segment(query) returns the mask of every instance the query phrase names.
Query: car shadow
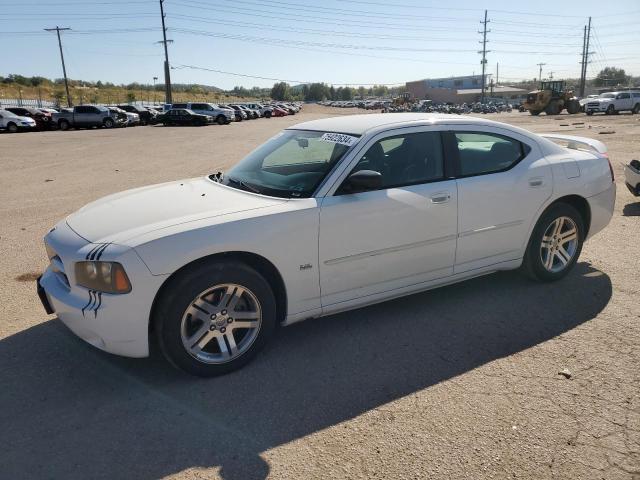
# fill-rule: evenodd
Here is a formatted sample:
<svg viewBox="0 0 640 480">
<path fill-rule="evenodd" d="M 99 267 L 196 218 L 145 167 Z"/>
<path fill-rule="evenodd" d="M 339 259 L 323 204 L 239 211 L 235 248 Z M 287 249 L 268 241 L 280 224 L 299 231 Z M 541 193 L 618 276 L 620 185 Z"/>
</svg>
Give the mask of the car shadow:
<svg viewBox="0 0 640 480">
<path fill-rule="evenodd" d="M 76 338 L 57 320 L 48 321 L 0 340 L 0 423 L 4 432 L 0 440 L 0 478 L 121 478 L 156 479 L 189 469 L 216 468 L 226 480 L 264 479 L 270 472 L 269 464 L 260 456 L 265 451 L 354 418 L 374 408 L 468 372 L 487 363 L 537 345 L 593 319 L 605 308 L 613 292 L 609 276 L 581 262 L 568 277 L 554 284 L 537 284 L 513 272 L 501 273 L 337 315 L 305 322 L 281 329 L 275 340 L 250 364 L 235 373 L 212 379 L 197 379 L 172 369 L 156 352 L 148 359 L 126 359 L 97 351 Z M 549 375 L 556 375 L 559 365 L 549 365 Z"/>
<path fill-rule="evenodd" d="M 622 212 L 623 216 L 640 216 L 640 200 L 639 202 L 625 204 Z"/>
</svg>

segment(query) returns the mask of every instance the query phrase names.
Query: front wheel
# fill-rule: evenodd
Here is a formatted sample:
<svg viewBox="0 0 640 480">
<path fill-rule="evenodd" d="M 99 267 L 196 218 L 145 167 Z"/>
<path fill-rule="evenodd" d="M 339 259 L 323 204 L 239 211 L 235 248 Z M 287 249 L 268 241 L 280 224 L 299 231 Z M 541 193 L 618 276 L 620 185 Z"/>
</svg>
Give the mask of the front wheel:
<svg viewBox="0 0 640 480">
<path fill-rule="evenodd" d="M 615 113 L 615 109 L 613 105 L 610 105 L 606 110 L 605 114 L 610 115 L 614 114 Z"/>
<path fill-rule="evenodd" d="M 115 124 L 113 119 L 109 118 L 108 118 L 104 120 L 103 124 L 105 128 L 113 128 Z"/>
<path fill-rule="evenodd" d="M 180 369 L 197 376 L 208 377 L 228 373 L 241 367 L 250 361 L 267 342 L 273 334 L 276 324 L 276 304 L 274 295 L 268 283 L 258 272 L 246 265 L 238 262 L 222 262 L 197 266 L 172 280 L 164 289 L 155 309 L 156 331 L 161 349 L 169 361 Z"/>
<path fill-rule="evenodd" d="M 554 281 L 562 278 L 569 273 L 577 261 L 581 251 L 584 239 L 584 222 L 579 212 L 573 206 L 563 203 L 559 203 L 550 207 L 541 217 L 533 230 L 525 255 L 523 266 L 525 272 L 535 279 L 541 281 Z"/>
<path fill-rule="evenodd" d="M 225 116 L 221 115 L 220 115 L 216 118 L 216 123 L 217 121 L 218 125 L 223 125 L 227 123 L 227 120 Z"/>
<path fill-rule="evenodd" d="M 264 117 L 268 119 L 271 118 L 272 114 L 272 112 L 271 111 L 267 111 L 264 113 Z"/>
<path fill-rule="evenodd" d="M 18 132 L 18 128 L 16 124 L 12 122 L 9 122 L 7 126 L 7 129 L 9 133 L 16 133 Z"/>
</svg>

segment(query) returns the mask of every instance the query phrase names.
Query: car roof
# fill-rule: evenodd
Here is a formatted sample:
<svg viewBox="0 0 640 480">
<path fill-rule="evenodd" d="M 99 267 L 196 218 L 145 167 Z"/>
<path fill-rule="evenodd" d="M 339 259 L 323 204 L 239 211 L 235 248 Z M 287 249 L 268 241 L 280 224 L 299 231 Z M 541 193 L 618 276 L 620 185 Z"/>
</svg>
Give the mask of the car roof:
<svg viewBox="0 0 640 480">
<path fill-rule="evenodd" d="M 446 114 L 418 113 L 387 113 L 383 114 L 366 114 L 341 116 L 309 121 L 288 128 L 295 129 L 344 133 L 356 135 L 362 135 L 373 130 L 384 130 L 395 127 L 405 127 L 430 124 L 434 125 L 441 124 L 471 124 L 493 126 L 497 126 L 529 135 L 530 133 L 516 127 L 502 123 L 466 115 L 462 116 L 454 116 Z"/>
</svg>

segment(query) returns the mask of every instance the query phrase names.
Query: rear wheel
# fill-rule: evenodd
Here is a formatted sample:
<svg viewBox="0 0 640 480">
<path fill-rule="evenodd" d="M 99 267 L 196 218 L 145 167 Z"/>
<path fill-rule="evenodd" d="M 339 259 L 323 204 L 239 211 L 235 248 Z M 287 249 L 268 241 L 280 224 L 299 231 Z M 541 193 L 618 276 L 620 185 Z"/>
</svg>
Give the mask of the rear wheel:
<svg viewBox="0 0 640 480">
<path fill-rule="evenodd" d="M 18 131 L 18 127 L 15 123 L 11 122 L 10 121 L 7 125 L 7 131 L 10 133 L 17 133 Z"/>
<path fill-rule="evenodd" d="M 553 281 L 558 280 L 568 274 L 578 260 L 584 239 L 584 222 L 579 212 L 573 206 L 563 203 L 554 204 L 541 216 L 534 229 L 529 242 L 523 263 L 523 269 L 532 277 L 540 281 Z"/>
<path fill-rule="evenodd" d="M 265 111 L 264 116 L 264 117 L 268 119 L 271 118 L 272 114 L 272 112 L 270 111 Z"/>
<path fill-rule="evenodd" d="M 226 117 L 222 115 L 218 115 L 220 116 L 217 116 L 216 121 L 219 125 L 223 125 L 227 123 Z"/>
<path fill-rule="evenodd" d="M 156 331 L 161 349 L 171 363 L 190 374 L 206 377 L 228 373 L 239 368 L 251 360 L 272 336 L 276 325 L 276 304 L 274 295 L 267 281 L 255 270 L 240 262 L 223 262 L 199 265 L 172 280 L 164 287 L 155 309 Z"/>
<path fill-rule="evenodd" d="M 636 114 L 640 113 L 640 103 L 636 103 L 632 110 L 632 114 Z"/>
</svg>

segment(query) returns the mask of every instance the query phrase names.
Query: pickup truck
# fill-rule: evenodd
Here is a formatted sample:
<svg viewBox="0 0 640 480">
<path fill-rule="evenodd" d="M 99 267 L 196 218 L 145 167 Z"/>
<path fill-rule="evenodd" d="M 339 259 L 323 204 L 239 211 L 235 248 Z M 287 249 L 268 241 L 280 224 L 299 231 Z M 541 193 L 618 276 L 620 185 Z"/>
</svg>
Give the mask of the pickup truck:
<svg viewBox="0 0 640 480">
<path fill-rule="evenodd" d="M 615 92 L 603 93 L 597 98 L 590 99 L 585 106 L 585 114 L 590 115 L 600 112 L 610 115 L 623 111 L 631 111 L 632 114 L 640 113 L 640 91 L 624 91 L 622 92 Z"/>
<path fill-rule="evenodd" d="M 118 125 L 118 118 L 117 113 L 110 111 L 107 107 L 97 106 L 82 105 L 76 106 L 71 109 L 65 109 L 58 113 L 52 114 L 52 122 L 61 130 L 66 130 L 70 128 L 84 128 L 99 127 L 112 128 Z"/>
</svg>

